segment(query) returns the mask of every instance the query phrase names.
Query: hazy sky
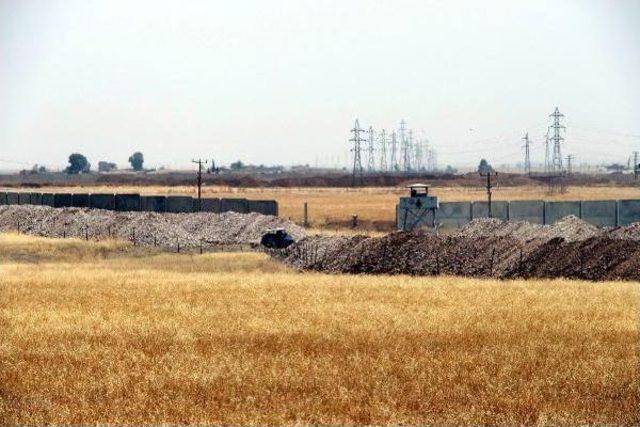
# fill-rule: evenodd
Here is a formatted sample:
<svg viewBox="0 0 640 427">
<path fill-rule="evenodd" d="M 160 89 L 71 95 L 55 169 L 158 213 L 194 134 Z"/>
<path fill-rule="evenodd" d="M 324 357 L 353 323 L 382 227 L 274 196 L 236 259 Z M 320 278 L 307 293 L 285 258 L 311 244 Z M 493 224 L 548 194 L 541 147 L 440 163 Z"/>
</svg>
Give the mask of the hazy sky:
<svg viewBox="0 0 640 427">
<path fill-rule="evenodd" d="M 95 166 L 99 160 L 114 160 L 123 167 L 132 151 L 143 151 L 148 165 L 186 166 L 194 156 L 214 157 L 224 164 L 237 159 L 255 163 L 346 163 L 348 131 L 357 116 L 363 125 L 393 129 L 403 117 L 411 127 L 425 135 L 439 152 L 440 164 L 475 164 L 482 155 L 497 164 L 521 159 L 521 138 L 527 130 L 534 141 L 532 155 L 537 162 L 543 160 L 542 137 L 555 105 L 566 115 L 567 134 L 563 152 L 576 154 L 577 161 L 625 161 L 632 150 L 640 150 L 640 1 L 541 0 L 529 1 L 348 1 L 161 1 L 71 1 L 0 0 L 0 169 L 24 167 L 35 162 L 62 168 L 70 152 L 83 152 Z"/>
</svg>

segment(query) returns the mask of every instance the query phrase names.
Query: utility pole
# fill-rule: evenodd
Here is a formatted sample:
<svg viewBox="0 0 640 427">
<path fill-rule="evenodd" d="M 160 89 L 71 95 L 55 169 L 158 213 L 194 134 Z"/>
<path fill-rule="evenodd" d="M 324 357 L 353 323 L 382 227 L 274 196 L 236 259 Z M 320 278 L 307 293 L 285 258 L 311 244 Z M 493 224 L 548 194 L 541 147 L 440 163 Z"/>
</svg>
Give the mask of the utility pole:
<svg viewBox="0 0 640 427">
<path fill-rule="evenodd" d="M 524 170 L 526 174 L 531 175 L 530 151 L 530 141 L 528 136 L 528 132 L 523 139 L 525 143 L 524 147 L 525 149 Z"/>
<path fill-rule="evenodd" d="M 575 158 L 575 156 L 571 154 L 566 156 L 567 164 L 567 173 L 568 175 L 572 175 L 572 162 Z"/>
<path fill-rule="evenodd" d="M 367 170 L 369 173 L 373 173 L 375 168 L 375 163 L 374 158 L 375 148 L 374 146 L 375 136 L 374 130 L 372 126 L 370 126 L 368 132 L 368 143 L 367 152 L 368 156 L 367 161 Z"/>
<path fill-rule="evenodd" d="M 361 133 L 365 131 L 360 128 L 359 120 L 356 118 L 353 130 L 352 128 L 350 133 L 353 133 L 353 137 L 349 141 L 354 143 L 352 150 L 354 156 L 353 171 L 352 182 L 352 186 L 356 186 L 358 183 L 362 184 L 363 167 L 362 166 L 361 156 L 363 137 L 362 139 Z"/>
<path fill-rule="evenodd" d="M 391 134 L 390 146 L 391 150 L 390 169 L 394 172 L 398 171 L 397 150 L 397 136 L 395 131 L 394 130 Z"/>
<path fill-rule="evenodd" d="M 489 165 L 486 172 L 479 171 L 480 176 L 487 178 L 486 186 L 488 201 L 488 217 L 492 219 L 492 193 L 491 189 L 492 189 L 494 185 L 491 180 L 492 177 L 496 177 L 497 180 L 498 173 L 493 171 Z"/>
<path fill-rule="evenodd" d="M 197 159 L 199 160 L 192 160 L 192 163 L 197 163 L 198 165 L 197 180 L 197 184 L 198 206 L 198 211 L 202 210 L 201 209 L 201 198 L 202 176 L 202 166 L 207 163 L 207 160 L 203 161 L 202 159 Z"/>
<path fill-rule="evenodd" d="M 553 171 L 556 173 L 561 173 L 563 168 L 562 157 L 561 152 L 561 148 L 560 144 L 564 139 L 560 134 L 561 129 L 566 129 L 566 127 L 560 124 L 560 119 L 564 117 L 564 115 L 560 113 L 558 108 L 556 107 L 553 113 L 549 116 L 553 118 L 553 124 L 550 126 L 553 131 L 553 135 L 551 140 L 553 141 L 553 154 L 552 161 Z"/>
<path fill-rule="evenodd" d="M 387 172 L 387 160 L 386 147 L 387 143 L 386 130 L 382 129 L 379 134 L 379 142 L 380 150 L 379 148 L 380 158 L 379 160 L 380 164 L 380 168 L 379 168 L 381 172 Z"/>
</svg>

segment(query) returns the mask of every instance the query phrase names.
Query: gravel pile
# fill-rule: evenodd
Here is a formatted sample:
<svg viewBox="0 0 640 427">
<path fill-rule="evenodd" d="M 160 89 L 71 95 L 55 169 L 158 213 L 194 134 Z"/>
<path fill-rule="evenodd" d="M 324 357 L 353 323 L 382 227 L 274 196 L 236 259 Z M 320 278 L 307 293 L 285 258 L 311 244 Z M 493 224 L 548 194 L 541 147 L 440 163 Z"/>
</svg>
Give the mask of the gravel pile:
<svg viewBox="0 0 640 427">
<path fill-rule="evenodd" d="M 285 219 L 253 213 L 244 214 L 229 212 L 218 214 L 205 212 L 176 214 L 172 213 L 132 212 L 120 212 L 82 208 L 53 208 L 44 206 L 18 205 L 0 206 L 0 231 L 17 230 L 28 234 L 51 237 L 75 237 L 95 239 L 114 238 L 127 239 L 143 245 L 154 245 L 167 248 L 196 248 L 202 243 L 203 247 L 222 244 L 257 244 L 266 230 L 276 228 L 285 228 L 296 240 L 305 237 L 304 229 Z"/>
<path fill-rule="evenodd" d="M 525 241 L 534 240 L 549 240 L 555 238 L 561 238 L 567 241 L 576 241 L 585 240 L 589 238 L 604 235 L 606 231 L 595 226 L 572 215 L 570 215 L 558 221 L 552 225 L 543 225 L 535 224 L 525 221 L 512 221 L 489 218 L 483 218 L 474 220 L 468 223 L 459 230 L 455 235 L 465 237 L 475 238 L 484 237 L 508 237 Z"/>
</svg>

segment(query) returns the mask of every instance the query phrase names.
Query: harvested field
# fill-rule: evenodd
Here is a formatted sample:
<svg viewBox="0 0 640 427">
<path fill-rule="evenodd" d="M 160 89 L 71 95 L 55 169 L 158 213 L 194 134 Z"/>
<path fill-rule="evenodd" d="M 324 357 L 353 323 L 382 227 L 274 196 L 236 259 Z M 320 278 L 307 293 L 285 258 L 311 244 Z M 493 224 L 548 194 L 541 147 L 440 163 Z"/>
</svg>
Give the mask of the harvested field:
<svg viewBox="0 0 640 427">
<path fill-rule="evenodd" d="M 186 249 L 199 248 L 202 242 L 205 250 L 223 244 L 257 244 L 265 231 L 273 228 L 284 227 L 297 239 L 305 235 L 304 229 L 285 219 L 253 213 L 245 214 L 230 212 L 218 214 L 205 212 L 180 214 L 144 212 L 119 212 L 82 208 L 53 208 L 45 206 L 14 205 L 0 207 L 0 231 L 18 230 L 27 234 L 49 237 L 75 237 L 93 239 L 118 238 L 131 241 L 137 244 L 172 249 L 179 247 Z"/>
<path fill-rule="evenodd" d="M 356 273 L 431 275 L 449 274 L 453 275 L 504 278 L 539 278 L 562 277 L 595 280 L 640 280 L 640 242 L 637 224 L 610 230 L 600 229 L 575 217 L 567 217 L 551 226 L 544 226 L 527 223 L 485 219 L 474 220 L 454 235 L 446 236 L 420 232 L 397 232 L 383 237 L 345 236 L 336 237 L 326 236 L 305 238 L 285 250 L 272 253 L 295 268 L 335 273 Z"/>
<path fill-rule="evenodd" d="M 87 242 L 77 239 L 47 239 L 22 235 L 0 235 L 0 252 L 4 257 L 0 279 L 0 425 L 515 425 L 638 425 L 640 418 L 638 352 L 640 297 L 638 283 L 549 280 L 497 280 L 450 277 L 364 276 L 297 273 L 259 253 L 171 254 L 144 254 L 147 249 L 120 242 Z"/>
</svg>

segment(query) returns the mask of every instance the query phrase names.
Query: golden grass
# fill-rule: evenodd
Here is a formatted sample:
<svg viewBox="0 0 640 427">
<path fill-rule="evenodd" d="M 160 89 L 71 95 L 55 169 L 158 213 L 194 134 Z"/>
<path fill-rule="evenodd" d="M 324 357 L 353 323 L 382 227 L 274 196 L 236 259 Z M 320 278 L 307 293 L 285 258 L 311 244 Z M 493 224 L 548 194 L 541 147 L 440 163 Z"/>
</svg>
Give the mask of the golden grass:
<svg viewBox="0 0 640 427">
<path fill-rule="evenodd" d="M 121 248 L 110 247 L 98 253 L 99 242 L 36 241 L 29 262 L 13 261 L 0 265 L 0 424 L 468 424 L 512 425 L 517 424 L 636 424 L 640 422 L 638 385 L 639 283 L 594 283 L 571 281 L 512 281 L 476 280 L 448 277 L 434 278 L 300 274 L 287 270 L 258 253 L 236 254 L 121 256 Z M 0 240 L 3 253 L 12 244 L 20 248 L 32 238 L 11 236 Z M 70 260 L 65 251 L 71 243 L 87 250 L 78 260 Z"/>
<path fill-rule="evenodd" d="M 399 197 L 407 194 L 406 189 L 397 187 L 355 188 L 239 188 L 203 186 L 203 197 L 242 197 L 252 199 L 275 199 L 279 202 L 280 215 L 301 222 L 303 217 L 303 204 L 308 201 L 309 217 L 312 225 L 319 228 L 326 228 L 332 224 L 343 226 L 349 222 L 354 213 L 364 222 L 393 222 L 395 217 L 395 206 Z M 531 199 L 560 200 L 603 200 L 640 198 L 640 186 L 632 187 L 603 186 L 577 187 L 569 187 L 566 193 L 548 194 L 545 186 L 522 186 L 518 187 L 498 187 L 494 189 L 493 200 L 527 200 Z M 138 192 L 142 194 L 196 195 L 195 187 L 181 186 L 170 187 L 158 186 L 89 186 L 85 187 L 73 187 L 47 188 L 46 191 L 76 192 Z M 434 187 L 431 191 L 443 201 L 486 201 L 485 189 L 478 187 Z"/>
</svg>

